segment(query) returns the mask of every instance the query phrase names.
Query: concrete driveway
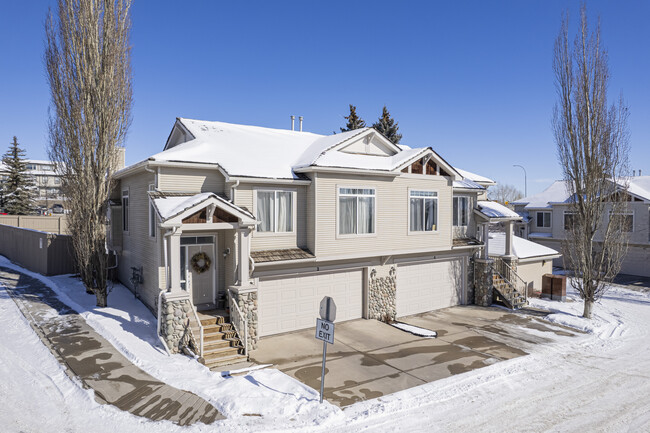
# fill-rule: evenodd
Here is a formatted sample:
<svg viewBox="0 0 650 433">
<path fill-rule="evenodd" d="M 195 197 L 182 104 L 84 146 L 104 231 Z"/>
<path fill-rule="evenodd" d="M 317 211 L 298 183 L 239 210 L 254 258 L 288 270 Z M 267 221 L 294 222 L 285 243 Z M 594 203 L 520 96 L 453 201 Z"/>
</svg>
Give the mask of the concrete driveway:
<svg viewBox="0 0 650 433">
<path fill-rule="evenodd" d="M 399 321 L 438 332 L 438 339 L 422 338 L 375 320 L 356 320 L 336 324 L 334 345 L 328 345 L 325 384 L 325 399 L 340 406 L 346 406 L 358 401 L 377 397 L 524 355 L 532 345 L 551 342 L 550 336 L 573 337 L 577 332 L 564 327 L 552 325 L 535 317 L 543 313 L 532 311 L 514 313 L 504 309 L 461 306 L 399 319 Z M 315 328 L 261 339 L 257 350 L 250 352 L 251 361 L 261 364 L 272 364 L 283 372 L 316 389 L 320 389 L 322 342 L 314 338 Z M 532 329 L 543 332 L 530 333 Z"/>
</svg>

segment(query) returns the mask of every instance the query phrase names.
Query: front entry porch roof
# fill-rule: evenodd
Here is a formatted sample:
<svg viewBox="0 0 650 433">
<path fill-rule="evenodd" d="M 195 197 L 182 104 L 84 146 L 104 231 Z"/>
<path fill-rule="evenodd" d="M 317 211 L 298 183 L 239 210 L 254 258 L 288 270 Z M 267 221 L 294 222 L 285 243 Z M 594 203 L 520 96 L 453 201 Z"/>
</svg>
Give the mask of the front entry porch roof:
<svg viewBox="0 0 650 433">
<path fill-rule="evenodd" d="M 253 215 L 248 211 L 231 203 L 226 199 L 214 193 L 209 192 L 196 194 L 178 193 L 165 193 L 157 191 L 150 191 L 149 196 L 161 222 L 181 224 L 187 222 L 186 220 L 193 217 L 204 209 L 207 209 L 203 217 L 214 221 L 223 220 L 230 222 L 236 221 L 241 225 L 255 225 L 256 221 Z"/>
<path fill-rule="evenodd" d="M 511 221 L 521 221 L 522 217 L 514 211 L 505 206 L 493 201 L 478 201 L 474 212 L 480 217 L 488 222 Z"/>
</svg>

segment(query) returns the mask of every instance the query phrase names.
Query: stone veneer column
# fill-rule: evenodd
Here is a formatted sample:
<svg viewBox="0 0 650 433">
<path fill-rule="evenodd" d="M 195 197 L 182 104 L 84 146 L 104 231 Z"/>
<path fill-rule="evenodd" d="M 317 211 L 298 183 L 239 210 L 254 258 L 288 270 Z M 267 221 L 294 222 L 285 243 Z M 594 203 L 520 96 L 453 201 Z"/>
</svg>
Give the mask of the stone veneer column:
<svg viewBox="0 0 650 433">
<path fill-rule="evenodd" d="M 258 288 L 253 286 L 245 288 L 237 286 L 233 286 L 230 291 L 234 302 L 236 302 L 244 316 L 248 322 L 248 346 L 250 350 L 256 349 L 259 340 L 258 327 Z M 233 321 L 233 316 L 231 310 L 231 324 Z M 240 335 L 240 338 L 244 339 L 244 335 Z"/>
<path fill-rule="evenodd" d="M 397 267 L 393 263 L 392 265 L 377 266 L 367 268 L 368 294 L 368 318 L 384 321 L 395 320 L 396 314 L 396 277 Z"/>
<path fill-rule="evenodd" d="M 493 275 L 492 268 L 493 260 L 489 259 L 476 258 L 474 261 L 474 279 L 475 285 L 474 289 L 475 303 L 477 305 L 486 307 L 492 305 L 493 295 Z"/>
<path fill-rule="evenodd" d="M 181 340 L 185 331 L 185 325 L 189 326 L 188 322 L 192 307 L 188 294 L 173 294 L 169 292 L 165 292 L 161 298 L 161 317 L 157 318 L 160 320 L 160 328 L 161 336 L 171 353 L 178 353 L 180 350 Z"/>
</svg>

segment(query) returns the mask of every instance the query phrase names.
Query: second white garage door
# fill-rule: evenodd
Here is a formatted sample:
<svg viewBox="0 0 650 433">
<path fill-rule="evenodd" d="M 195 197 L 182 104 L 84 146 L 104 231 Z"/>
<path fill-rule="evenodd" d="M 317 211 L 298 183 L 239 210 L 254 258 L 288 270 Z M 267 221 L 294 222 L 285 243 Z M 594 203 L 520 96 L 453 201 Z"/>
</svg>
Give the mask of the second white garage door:
<svg viewBox="0 0 650 433">
<path fill-rule="evenodd" d="M 462 291 L 464 287 L 464 272 L 460 260 L 403 265 L 398 266 L 397 275 L 396 309 L 398 317 L 421 313 L 460 304 L 462 300 Z"/>
<path fill-rule="evenodd" d="M 303 329 L 315 326 L 318 315 L 320 302 L 325 295 L 333 298 L 337 307 L 337 313 L 336 322 L 355 319 L 362 317 L 362 270 L 355 270 L 322 274 L 313 274 L 297 277 L 260 279 L 258 290 L 258 331 L 260 336 L 264 336 Z"/>
</svg>

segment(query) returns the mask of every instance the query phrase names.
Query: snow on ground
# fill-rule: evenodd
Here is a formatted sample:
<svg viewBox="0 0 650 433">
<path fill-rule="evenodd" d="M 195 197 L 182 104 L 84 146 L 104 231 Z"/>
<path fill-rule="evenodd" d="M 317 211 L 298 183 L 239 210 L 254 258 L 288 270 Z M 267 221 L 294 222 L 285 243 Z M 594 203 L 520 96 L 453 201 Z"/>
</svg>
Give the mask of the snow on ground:
<svg viewBox="0 0 650 433">
<path fill-rule="evenodd" d="M 94 402 L 92 395 L 66 376 L 57 361 L 41 343 L 6 292 L 0 288 L 0 348 L 0 422 L 3 431 L 181 431 L 294 431 L 319 432 L 358 431 L 447 431 L 452 432 L 489 431 L 650 431 L 650 314 L 650 294 L 613 286 L 594 308 L 594 320 L 581 319 L 583 305 L 570 289 L 567 303 L 532 299 L 533 306 L 550 310 L 549 321 L 587 331 L 584 335 L 532 347 L 531 354 L 393 394 L 355 404 L 341 411 L 330 404 L 319 405 L 317 392 L 274 369 L 262 369 L 243 376 L 224 378 L 182 355 L 168 356 L 157 338 L 154 316 L 141 304 L 133 301 L 133 294 L 117 284 L 109 296 L 109 308 L 97 309 L 93 295 L 87 295 L 78 281 L 68 276 L 45 277 L 22 270 L 51 286 L 63 301 L 81 313 L 92 327 L 114 344 L 133 362 L 153 376 L 174 386 L 194 392 L 210 401 L 230 419 L 209 426 L 199 425 L 184 428 L 168 423 L 154 423 Z M 19 269 L 0 256 L 0 265 Z"/>
<path fill-rule="evenodd" d="M 410 333 L 419 336 L 426 338 L 437 338 L 437 332 L 400 322 L 394 322 L 389 324 L 394 327 Z"/>
</svg>

